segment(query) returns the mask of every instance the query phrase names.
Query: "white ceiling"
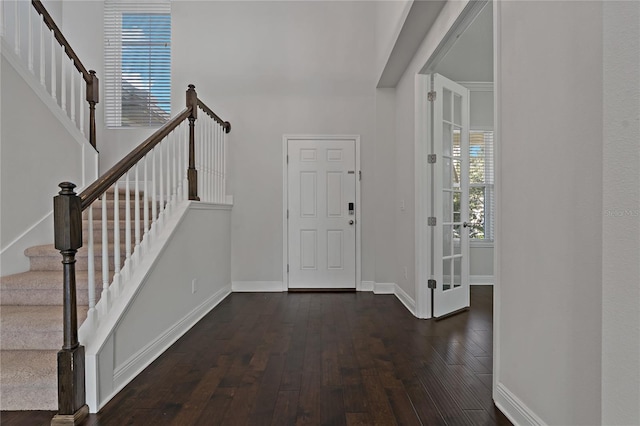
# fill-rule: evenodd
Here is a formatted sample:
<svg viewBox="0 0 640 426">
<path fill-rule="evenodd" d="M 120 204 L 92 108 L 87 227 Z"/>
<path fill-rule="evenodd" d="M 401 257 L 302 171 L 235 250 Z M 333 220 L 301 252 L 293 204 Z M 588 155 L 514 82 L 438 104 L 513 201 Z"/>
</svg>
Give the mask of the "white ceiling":
<svg viewBox="0 0 640 426">
<path fill-rule="evenodd" d="M 435 68 L 436 72 L 454 81 L 473 82 L 493 82 L 493 20 L 492 5 L 490 1 L 471 24 L 454 44 L 446 55 Z"/>
</svg>

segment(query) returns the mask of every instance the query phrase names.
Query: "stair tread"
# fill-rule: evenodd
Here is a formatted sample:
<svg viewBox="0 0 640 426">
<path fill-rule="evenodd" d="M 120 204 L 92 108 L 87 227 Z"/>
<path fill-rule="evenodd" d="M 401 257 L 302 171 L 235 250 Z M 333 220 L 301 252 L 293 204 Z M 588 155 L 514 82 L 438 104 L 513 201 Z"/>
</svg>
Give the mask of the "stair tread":
<svg viewBox="0 0 640 426">
<path fill-rule="evenodd" d="M 35 290 L 61 287 L 63 283 L 63 274 L 59 271 L 29 271 L 0 277 L 0 290 Z M 86 288 L 88 280 L 88 271 L 76 270 L 77 288 Z"/>
<path fill-rule="evenodd" d="M 57 350 L 1 350 L 0 355 L 0 387 L 2 396 L 0 403 L 0 410 L 57 410 Z"/>
<path fill-rule="evenodd" d="M 0 381 L 3 386 L 23 386 L 28 387 L 57 386 L 57 350 L 2 350 L 0 360 Z"/>
<path fill-rule="evenodd" d="M 56 249 L 53 244 L 49 244 L 45 245 L 41 245 L 35 246 L 30 247 L 25 250 L 24 254 L 29 257 L 42 256 L 52 256 L 56 255 L 61 257 L 60 251 Z M 82 246 L 77 252 L 76 257 L 86 257 L 88 251 L 86 246 Z M 113 250 L 115 245 L 111 243 L 108 246 L 110 256 L 113 256 Z M 95 251 L 96 258 L 100 256 L 102 252 L 102 247 L 101 247 Z M 124 242 L 125 241 L 121 240 L 121 247 L 124 247 Z"/>
<path fill-rule="evenodd" d="M 2 325 L 3 339 L 4 341 L 4 335 L 10 331 L 15 331 L 38 330 L 39 332 L 54 331 L 63 331 L 63 306 L 59 305 L 7 305 L 0 308 L 0 320 Z M 81 324 L 85 320 L 87 307 L 78 306 L 78 323 Z"/>
</svg>

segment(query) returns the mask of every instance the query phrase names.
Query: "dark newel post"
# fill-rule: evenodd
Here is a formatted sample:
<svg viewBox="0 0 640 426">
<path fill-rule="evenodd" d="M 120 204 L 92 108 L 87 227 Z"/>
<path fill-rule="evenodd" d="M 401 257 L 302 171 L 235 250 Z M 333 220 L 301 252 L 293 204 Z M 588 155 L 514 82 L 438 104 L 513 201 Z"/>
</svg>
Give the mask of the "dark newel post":
<svg viewBox="0 0 640 426">
<path fill-rule="evenodd" d="M 198 100 L 194 85 L 190 84 L 186 93 L 186 106 L 191 108 L 191 113 L 188 118 L 189 122 L 189 153 L 188 178 L 188 192 L 189 200 L 194 200 L 199 201 L 197 183 L 197 171 L 195 167 L 195 121 L 197 118 L 197 102 Z"/>
<path fill-rule="evenodd" d="M 87 82 L 86 99 L 89 104 L 89 140 L 92 146 L 97 149 L 96 134 L 95 111 L 95 106 L 99 101 L 99 81 L 94 70 L 90 70 L 89 72 L 91 76 L 91 81 Z"/>
<path fill-rule="evenodd" d="M 78 250 L 82 245 L 82 219 L 81 198 L 74 192 L 75 184 L 68 182 L 64 182 L 59 185 L 61 189 L 58 195 L 54 197 L 54 228 L 55 248 L 61 251 L 63 259 L 63 345 L 57 356 L 58 366 L 58 412 L 51 421 L 51 425 L 76 425 L 88 414 L 85 391 L 84 348 L 78 341 L 78 333 L 76 295 L 75 256 Z"/>
</svg>

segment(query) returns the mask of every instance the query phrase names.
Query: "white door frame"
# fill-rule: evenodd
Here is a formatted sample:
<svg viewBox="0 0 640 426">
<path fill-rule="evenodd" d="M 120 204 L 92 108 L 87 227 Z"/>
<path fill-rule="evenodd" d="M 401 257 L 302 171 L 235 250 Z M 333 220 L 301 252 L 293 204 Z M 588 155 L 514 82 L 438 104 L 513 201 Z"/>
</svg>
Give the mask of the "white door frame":
<svg viewBox="0 0 640 426">
<path fill-rule="evenodd" d="M 430 153 L 430 147 L 427 147 L 428 133 L 432 131 L 424 118 L 431 117 L 432 111 L 431 104 L 427 99 L 427 93 L 430 89 L 430 74 L 435 73 L 436 66 L 445 56 L 454 44 L 460 34 L 464 32 L 490 0 L 479 0 L 469 2 L 440 42 L 415 78 L 415 109 L 414 182 L 416 214 L 415 215 L 415 271 L 416 317 L 423 319 L 432 318 L 431 311 L 432 300 L 430 291 L 427 287 L 427 281 L 430 277 L 430 260 L 433 255 L 433 250 L 431 246 L 431 237 L 432 227 L 426 226 L 427 218 L 432 215 L 430 210 L 434 202 L 427 197 L 431 174 L 427 169 L 426 155 Z M 494 19 L 494 68 L 497 54 L 495 43 L 495 30 L 496 24 Z M 494 147 L 497 143 L 497 126 L 494 130 Z M 496 203 L 499 191 L 495 186 Z M 496 3 L 494 1 L 494 17 Z"/>
<path fill-rule="evenodd" d="M 356 192 L 355 227 L 356 225 L 356 275 L 355 279 L 356 291 L 361 291 L 361 214 L 362 206 L 360 194 L 361 180 L 360 157 L 360 135 L 283 135 L 282 161 L 283 179 L 283 204 L 282 215 L 283 231 L 282 235 L 283 241 L 283 252 L 282 273 L 283 291 L 288 291 L 288 274 L 287 270 L 288 258 L 288 222 L 287 218 L 288 200 L 288 165 L 287 160 L 288 146 L 289 140 L 353 140 L 355 143 L 355 167 L 357 176 L 355 188 Z"/>
</svg>

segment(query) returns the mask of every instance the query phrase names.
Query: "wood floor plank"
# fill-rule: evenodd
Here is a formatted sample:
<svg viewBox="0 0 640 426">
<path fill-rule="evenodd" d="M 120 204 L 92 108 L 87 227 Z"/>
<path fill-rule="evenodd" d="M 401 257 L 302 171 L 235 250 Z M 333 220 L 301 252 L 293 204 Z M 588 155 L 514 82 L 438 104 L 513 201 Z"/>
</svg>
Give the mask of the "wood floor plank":
<svg viewBox="0 0 640 426">
<path fill-rule="evenodd" d="M 474 425 L 511 425 L 492 402 L 492 291 L 491 287 L 475 286 L 471 290 L 471 307 L 469 311 L 441 321 L 418 320 L 411 315 L 395 296 L 366 293 L 235 293 L 230 295 L 120 392 L 97 414 L 90 414 L 82 426 L 161 425 L 348 425 L 427 425 L 431 426 Z M 13 426 L 49 424 L 52 412 L 1 412 L 2 425 Z"/>
</svg>

